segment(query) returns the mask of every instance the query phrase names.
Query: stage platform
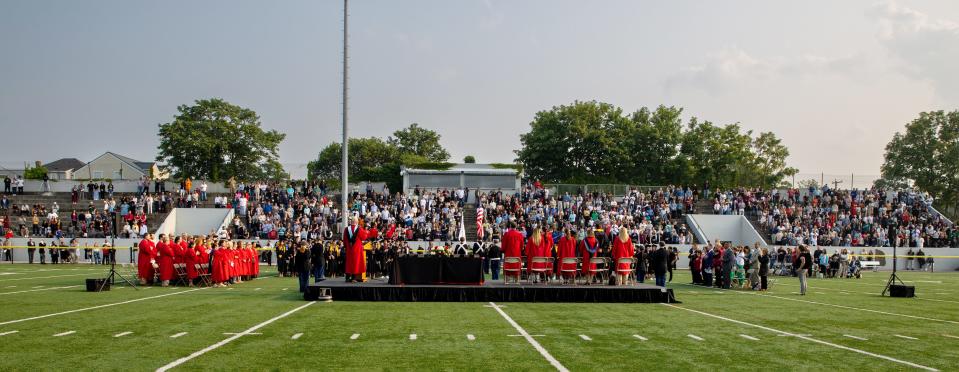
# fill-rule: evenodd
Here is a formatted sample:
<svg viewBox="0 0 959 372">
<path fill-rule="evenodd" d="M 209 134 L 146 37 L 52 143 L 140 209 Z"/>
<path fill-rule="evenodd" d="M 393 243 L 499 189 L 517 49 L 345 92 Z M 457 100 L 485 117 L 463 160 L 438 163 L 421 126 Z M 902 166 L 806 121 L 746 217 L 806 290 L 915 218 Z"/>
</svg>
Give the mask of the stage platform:
<svg viewBox="0 0 959 372">
<path fill-rule="evenodd" d="M 341 277 L 310 285 L 304 295 L 304 300 L 313 301 L 328 293 L 336 301 L 459 302 L 563 302 L 596 303 L 679 303 L 675 298 L 672 289 L 658 287 L 647 284 L 635 284 L 627 286 L 535 284 L 520 283 L 507 285 L 500 281 L 488 281 L 481 285 L 389 285 L 386 280 L 375 279 L 364 283 L 346 283 Z"/>
</svg>

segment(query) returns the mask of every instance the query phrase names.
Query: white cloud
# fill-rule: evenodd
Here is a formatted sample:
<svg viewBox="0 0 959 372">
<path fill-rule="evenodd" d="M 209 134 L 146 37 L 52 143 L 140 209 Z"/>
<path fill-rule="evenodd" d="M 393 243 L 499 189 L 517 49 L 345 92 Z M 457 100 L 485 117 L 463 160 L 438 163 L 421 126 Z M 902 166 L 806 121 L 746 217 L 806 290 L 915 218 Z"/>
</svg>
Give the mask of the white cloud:
<svg viewBox="0 0 959 372">
<path fill-rule="evenodd" d="M 892 1 L 877 4 L 868 11 L 867 15 L 877 20 L 880 26 L 879 41 L 889 54 L 899 60 L 898 70 L 909 77 L 929 82 L 941 98 L 952 100 L 959 98 L 959 74 L 955 73 L 954 67 L 959 59 L 959 23 L 946 20 L 937 20 L 922 12 L 899 5 Z"/>
</svg>

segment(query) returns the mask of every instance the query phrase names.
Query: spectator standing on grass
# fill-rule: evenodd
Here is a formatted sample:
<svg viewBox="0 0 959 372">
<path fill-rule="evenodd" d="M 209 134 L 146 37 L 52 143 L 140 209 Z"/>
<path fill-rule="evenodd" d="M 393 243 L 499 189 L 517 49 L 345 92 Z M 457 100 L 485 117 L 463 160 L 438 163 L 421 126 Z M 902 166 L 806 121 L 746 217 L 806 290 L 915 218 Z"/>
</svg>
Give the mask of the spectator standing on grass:
<svg viewBox="0 0 959 372">
<path fill-rule="evenodd" d="M 650 256 L 650 263 L 654 272 L 655 278 L 656 286 L 665 287 L 666 285 L 666 276 L 668 264 L 668 254 L 666 250 L 664 242 L 660 242 L 658 247 Z"/>
<path fill-rule="evenodd" d="M 722 257 L 723 272 L 722 277 L 722 289 L 731 289 L 731 281 L 736 261 L 735 253 L 728 243 L 724 245 L 724 251 Z"/>
<path fill-rule="evenodd" d="M 315 240 L 310 250 L 311 255 L 312 271 L 311 269 L 314 278 L 314 282 L 318 283 L 325 280 L 325 263 L 326 251 L 325 247 L 327 243 L 325 243 L 319 240 Z"/>
<path fill-rule="evenodd" d="M 759 265 L 758 270 L 758 275 L 760 279 L 760 291 L 766 291 L 768 288 L 768 276 L 769 270 L 770 256 L 766 248 L 761 248 L 758 260 Z"/>
<path fill-rule="evenodd" d="M 914 262 L 914 252 L 911 247 L 907 252 L 906 255 L 906 270 L 913 270 L 914 266 L 913 264 Z"/>
<path fill-rule="evenodd" d="M 811 268 L 811 264 L 812 258 L 805 246 L 799 246 L 799 251 L 800 253 L 797 258 L 796 264 L 797 268 L 796 272 L 800 282 L 800 294 L 804 296 L 807 290 L 807 278 L 808 272 Z"/>
<path fill-rule="evenodd" d="M 300 243 L 295 254 L 293 267 L 297 274 L 299 285 L 299 290 L 301 293 L 305 292 L 307 287 L 311 269 L 311 253 L 307 248 L 306 243 Z"/>
</svg>

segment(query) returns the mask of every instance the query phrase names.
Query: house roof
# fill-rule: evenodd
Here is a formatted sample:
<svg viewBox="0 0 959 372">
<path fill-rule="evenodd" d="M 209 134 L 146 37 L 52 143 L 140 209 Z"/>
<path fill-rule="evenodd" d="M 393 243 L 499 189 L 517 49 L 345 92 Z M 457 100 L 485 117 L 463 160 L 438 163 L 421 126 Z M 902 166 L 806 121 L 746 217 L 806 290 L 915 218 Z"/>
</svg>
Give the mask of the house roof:
<svg viewBox="0 0 959 372">
<path fill-rule="evenodd" d="M 133 159 L 125 156 L 110 152 L 107 152 L 107 154 L 110 154 L 127 163 L 140 169 L 147 174 L 154 164 L 154 162 L 145 162 Z"/>
<path fill-rule="evenodd" d="M 64 158 L 45 164 L 44 166 L 48 171 L 55 172 L 63 172 L 77 169 L 83 167 L 85 163 L 75 158 Z"/>
</svg>

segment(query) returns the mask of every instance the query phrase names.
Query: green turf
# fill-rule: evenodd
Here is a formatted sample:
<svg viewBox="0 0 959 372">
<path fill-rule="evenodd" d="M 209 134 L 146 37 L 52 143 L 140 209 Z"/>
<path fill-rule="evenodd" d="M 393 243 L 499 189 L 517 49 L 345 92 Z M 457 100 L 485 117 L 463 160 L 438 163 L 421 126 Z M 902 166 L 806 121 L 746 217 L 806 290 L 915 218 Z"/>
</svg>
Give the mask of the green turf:
<svg viewBox="0 0 959 372">
<path fill-rule="evenodd" d="M 903 273 L 901 277 L 917 286 L 918 299 L 879 298 L 887 273 L 866 273 L 863 279 L 811 279 L 808 296 L 798 296 L 798 279 L 776 276 L 767 295 L 740 290 L 726 291 L 685 285 L 690 275 L 680 271 L 671 286 L 682 303 L 673 307 L 657 304 L 582 304 L 504 303 L 502 309 L 569 370 L 750 370 L 761 369 L 812 370 L 906 370 L 910 366 L 778 333 L 786 332 L 942 370 L 956 370 L 959 365 L 959 337 L 959 317 L 959 273 Z M 0 370 L 153 370 L 222 340 L 303 305 L 295 278 L 277 278 L 269 268 L 264 278 L 227 288 L 192 290 L 182 288 L 116 289 L 103 293 L 87 293 L 82 286 L 84 278 L 102 276 L 103 269 L 82 265 L 1 265 L 0 270 L 0 323 L 72 310 L 136 300 L 125 304 L 0 325 L 0 332 L 19 331 L 0 337 Z M 496 310 L 483 303 L 373 303 L 335 302 L 313 304 L 282 318 L 175 368 L 184 370 L 556 370 Z M 689 309 L 769 328 L 763 329 L 684 310 Z M 77 333 L 57 338 L 51 335 L 71 330 Z M 189 332 L 180 338 L 169 338 L 178 332 Z M 112 337 L 120 332 L 134 332 L 122 337 Z"/>
</svg>

